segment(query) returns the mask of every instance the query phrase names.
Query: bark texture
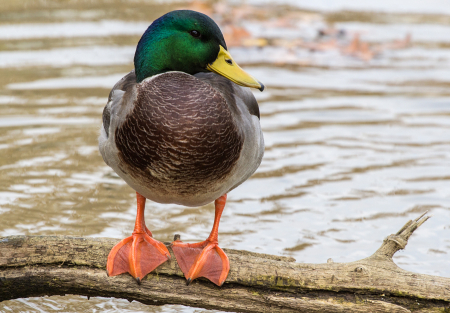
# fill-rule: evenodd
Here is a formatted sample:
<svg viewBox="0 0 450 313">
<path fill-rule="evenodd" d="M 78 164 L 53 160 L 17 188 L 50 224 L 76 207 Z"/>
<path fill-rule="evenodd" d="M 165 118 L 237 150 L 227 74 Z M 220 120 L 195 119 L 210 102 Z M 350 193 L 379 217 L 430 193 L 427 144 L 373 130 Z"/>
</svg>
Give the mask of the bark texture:
<svg viewBox="0 0 450 313">
<path fill-rule="evenodd" d="M 391 260 L 396 251 L 403 249 L 412 233 L 428 218 L 423 216 L 408 222 L 401 230 L 385 239 L 382 245 L 372 256 L 358 261 L 346 263 L 334 263 L 331 259 L 325 264 L 294 263 L 296 259 L 228 249 L 224 249 L 230 260 L 231 269 L 224 286 L 218 287 L 205 280 L 197 279 L 188 286 L 172 252 L 172 260 L 165 263 L 143 279 L 140 286 L 129 274 L 108 277 L 105 270 L 107 256 L 111 248 L 117 243 L 117 239 L 58 236 L 12 236 L 0 238 L 0 301 L 33 296 L 74 294 L 78 295 L 112 297 L 134 300 L 151 305 L 180 304 L 195 307 L 236 312 L 391 312 L 450 312 L 450 278 L 439 277 L 414 273 L 400 268 Z"/>
</svg>

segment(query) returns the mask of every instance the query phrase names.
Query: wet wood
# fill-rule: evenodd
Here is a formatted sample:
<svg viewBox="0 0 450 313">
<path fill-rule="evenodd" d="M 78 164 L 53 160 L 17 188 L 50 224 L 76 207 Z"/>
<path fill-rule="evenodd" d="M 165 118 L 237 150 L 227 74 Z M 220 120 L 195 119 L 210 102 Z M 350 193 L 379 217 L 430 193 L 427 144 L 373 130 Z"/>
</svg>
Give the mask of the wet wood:
<svg viewBox="0 0 450 313">
<path fill-rule="evenodd" d="M 118 239 L 59 236 L 12 236 L 0 238 L 0 301 L 25 297 L 70 294 L 121 298 L 138 301 L 149 305 L 180 304 L 195 307 L 237 312 L 450 312 L 450 278 L 439 277 L 414 273 L 400 268 L 391 260 L 396 251 L 404 248 L 410 236 L 427 218 L 423 216 L 409 222 L 398 232 L 386 238 L 380 248 L 370 257 L 350 263 L 335 263 L 330 259 L 326 264 L 299 264 L 292 258 L 225 249 L 230 259 L 231 269 L 225 284 L 220 288 L 205 280 L 199 279 L 187 286 L 173 254 L 171 261 L 165 263 L 144 278 L 140 286 L 129 274 L 107 277 L 105 269 L 107 255 Z"/>
</svg>

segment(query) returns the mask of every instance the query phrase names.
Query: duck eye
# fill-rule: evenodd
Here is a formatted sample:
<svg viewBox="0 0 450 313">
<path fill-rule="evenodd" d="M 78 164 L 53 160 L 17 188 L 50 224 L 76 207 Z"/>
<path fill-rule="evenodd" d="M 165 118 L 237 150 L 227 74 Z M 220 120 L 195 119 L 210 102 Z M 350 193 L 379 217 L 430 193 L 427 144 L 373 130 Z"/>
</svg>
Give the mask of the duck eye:
<svg viewBox="0 0 450 313">
<path fill-rule="evenodd" d="M 199 31 L 195 30 L 192 30 L 188 33 L 190 33 L 190 35 L 196 38 L 202 37 L 201 36 L 201 35 Z"/>
</svg>

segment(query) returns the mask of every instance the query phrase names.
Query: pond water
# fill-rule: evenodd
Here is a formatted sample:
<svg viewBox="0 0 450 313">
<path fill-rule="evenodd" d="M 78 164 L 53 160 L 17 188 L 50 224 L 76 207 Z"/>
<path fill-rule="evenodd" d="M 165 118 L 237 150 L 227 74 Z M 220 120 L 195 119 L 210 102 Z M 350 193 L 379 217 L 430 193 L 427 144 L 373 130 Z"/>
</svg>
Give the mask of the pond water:
<svg viewBox="0 0 450 313">
<path fill-rule="evenodd" d="M 406 249 L 397 253 L 393 259 L 402 268 L 421 273 L 450 277 L 449 255 L 450 251 L 450 6 L 444 1 L 408 1 L 357 2 L 341 0 L 332 2 L 284 1 L 282 6 L 260 0 L 248 1 L 249 5 L 238 7 L 233 3 L 164 3 L 156 1 L 87 1 L 49 2 L 0 0 L 0 235 L 64 235 L 123 238 L 132 232 L 136 213 L 135 194 L 102 160 L 97 147 L 102 112 L 110 89 L 118 79 L 131 70 L 134 50 L 140 36 L 152 20 L 171 10 L 186 7 L 211 12 L 230 40 L 230 51 L 238 63 L 266 85 L 264 93 L 254 92 L 259 102 L 266 147 L 264 159 L 258 171 L 245 183 L 230 193 L 220 226 L 220 243 L 223 247 L 295 257 L 298 262 L 322 263 L 331 257 L 336 262 L 348 262 L 369 256 L 378 248 L 384 238 L 427 210 L 433 215 L 411 238 Z M 0 312 L 203 312 L 207 310 L 176 306 L 152 307 L 117 299 L 68 296 L 23 299 L 1 302 Z M 212 204 L 197 208 L 147 202 L 147 224 L 157 239 L 170 242 L 175 232 L 181 234 L 184 241 L 193 242 L 205 240 L 213 223 L 214 208 Z"/>
</svg>

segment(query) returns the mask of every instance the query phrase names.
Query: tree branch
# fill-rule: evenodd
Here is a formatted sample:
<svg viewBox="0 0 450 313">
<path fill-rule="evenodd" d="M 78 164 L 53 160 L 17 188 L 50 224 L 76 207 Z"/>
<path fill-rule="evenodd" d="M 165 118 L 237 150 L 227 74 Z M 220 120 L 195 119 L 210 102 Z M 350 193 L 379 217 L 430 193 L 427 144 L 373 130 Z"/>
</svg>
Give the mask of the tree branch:
<svg viewBox="0 0 450 313">
<path fill-rule="evenodd" d="M 231 269 L 224 286 L 218 287 L 205 280 L 199 279 L 187 286 L 173 254 L 172 260 L 165 263 L 143 279 L 140 285 L 128 274 L 108 278 L 105 269 L 107 255 L 117 240 L 105 238 L 91 238 L 60 236 L 13 236 L 0 238 L 0 301 L 10 299 L 34 296 L 71 294 L 123 298 L 151 305 L 178 304 L 202 308 L 241 312 L 427 312 L 450 312 L 450 278 L 439 277 L 414 273 L 400 268 L 391 260 L 396 251 L 403 249 L 412 233 L 428 219 L 425 214 L 413 221 L 409 221 L 399 232 L 386 238 L 381 246 L 372 256 L 358 261 L 346 263 L 334 263 L 331 259 L 326 264 L 299 264 L 292 258 L 225 249 L 230 261 Z"/>
</svg>

